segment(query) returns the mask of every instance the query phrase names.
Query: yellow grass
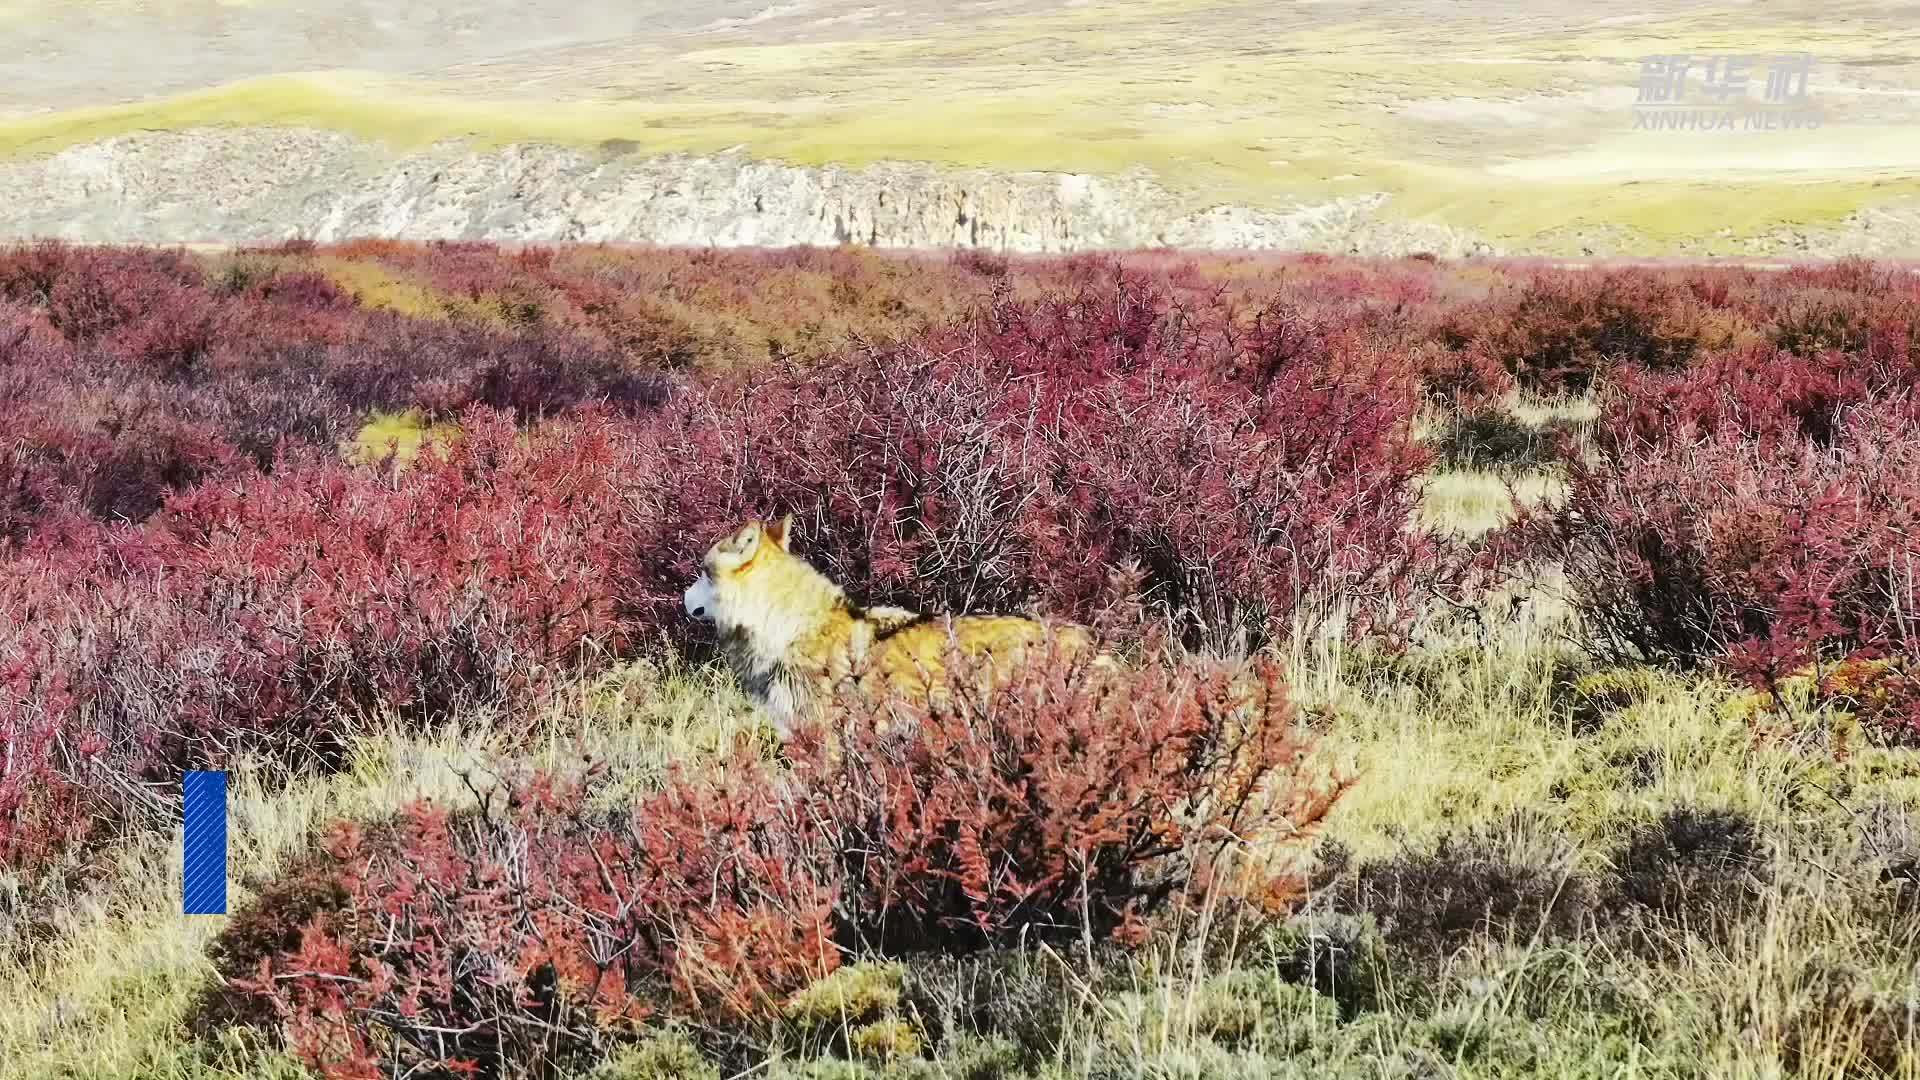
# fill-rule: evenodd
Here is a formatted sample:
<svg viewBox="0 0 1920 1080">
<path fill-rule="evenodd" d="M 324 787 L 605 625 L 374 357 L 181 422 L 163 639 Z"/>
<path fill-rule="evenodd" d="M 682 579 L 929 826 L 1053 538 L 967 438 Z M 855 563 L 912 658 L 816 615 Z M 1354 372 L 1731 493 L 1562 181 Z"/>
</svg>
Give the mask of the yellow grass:
<svg viewBox="0 0 1920 1080">
<path fill-rule="evenodd" d="M 1464 470 L 1435 475 L 1425 483 L 1419 510 L 1419 522 L 1429 527 L 1466 536 L 1481 535 L 1510 520 L 1516 507 L 1541 504 L 1564 492 L 1564 481 L 1542 472 L 1533 472 L 1516 477 L 1504 477 L 1496 473 Z"/>
<path fill-rule="evenodd" d="M 366 462 L 378 460 L 391 451 L 397 462 L 404 464 L 414 460 L 423 451 L 431 449 L 444 457 L 447 446 L 459 433 L 458 425 L 449 422 L 429 423 L 417 409 L 377 415 L 368 421 L 344 449 L 345 455 L 351 460 Z"/>
<path fill-rule="evenodd" d="M 336 256 L 320 256 L 309 260 L 312 269 L 324 274 L 342 289 L 353 295 L 362 307 L 382 309 L 417 317 L 444 318 L 460 307 L 453 300 L 370 259 L 353 259 Z"/>
</svg>

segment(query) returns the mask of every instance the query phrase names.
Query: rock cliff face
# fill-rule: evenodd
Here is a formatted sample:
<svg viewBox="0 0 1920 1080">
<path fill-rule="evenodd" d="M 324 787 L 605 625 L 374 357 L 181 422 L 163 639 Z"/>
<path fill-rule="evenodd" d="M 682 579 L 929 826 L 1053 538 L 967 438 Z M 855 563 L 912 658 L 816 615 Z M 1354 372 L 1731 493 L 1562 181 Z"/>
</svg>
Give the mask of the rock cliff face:
<svg viewBox="0 0 1920 1080">
<path fill-rule="evenodd" d="M 1558 256 L 1721 255 L 1801 258 L 1853 254 L 1911 257 L 1920 249 L 1920 207 L 1882 205 L 1827 228 L 1781 227 L 1748 237 L 1724 230 L 1649 250 L 1646 241 L 1609 226 L 1567 227 L 1528 243 L 1507 245 L 1445 223 L 1401 219 L 1385 193 L 1271 209 L 1219 205 L 1198 211 L 1143 171 L 1118 176 L 946 169 L 911 163 L 809 168 L 755 159 L 743 154 L 649 156 L 616 139 L 594 152 L 540 144 L 481 149 L 457 143 L 402 153 L 335 132 L 275 128 L 211 128 L 121 136 L 47 155 L 0 161 L 0 240 L 55 237 L 77 242 L 244 244 L 300 237 L 321 241 L 368 236 L 525 242 L 636 242 L 705 246 L 865 244 L 900 248 L 978 247 L 1021 252 L 1057 252 L 1166 246 L 1190 249 L 1276 249 L 1395 256 L 1414 252 Z"/>
<path fill-rule="evenodd" d="M 1273 211 L 1223 206 L 1194 213 L 1150 177 L 945 170 L 918 164 L 809 168 L 756 160 L 741 154 L 650 157 L 615 142 L 597 153 L 550 146 L 518 145 L 489 151 L 449 144 L 400 155 L 336 133 L 303 130 L 211 129 L 119 137 L 37 158 L 0 163 L 0 237 L 52 236 L 84 242 L 249 243 L 299 236 L 325 242 L 351 236 L 518 241 L 624 241 L 719 246 L 859 243 L 885 247 L 981 247 L 1027 253 L 1141 247 L 1314 249 L 1391 255 L 1420 250 L 1452 255 L 1492 249 L 1468 234 L 1441 225 L 1392 223 L 1382 194 Z"/>
</svg>

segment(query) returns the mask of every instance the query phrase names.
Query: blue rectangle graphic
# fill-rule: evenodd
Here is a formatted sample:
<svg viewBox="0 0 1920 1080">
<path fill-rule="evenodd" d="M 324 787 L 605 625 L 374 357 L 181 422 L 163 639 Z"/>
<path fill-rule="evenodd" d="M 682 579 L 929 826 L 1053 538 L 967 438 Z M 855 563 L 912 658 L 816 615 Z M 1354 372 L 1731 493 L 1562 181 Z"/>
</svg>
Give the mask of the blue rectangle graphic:
<svg viewBox="0 0 1920 1080">
<path fill-rule="evenodd" d="M 227 775 L 222 771 L 195 771 L 185 773 L 183 781 L 184 826 L 183 913 L 189 915 L 227 914 Z"/>
</svg>

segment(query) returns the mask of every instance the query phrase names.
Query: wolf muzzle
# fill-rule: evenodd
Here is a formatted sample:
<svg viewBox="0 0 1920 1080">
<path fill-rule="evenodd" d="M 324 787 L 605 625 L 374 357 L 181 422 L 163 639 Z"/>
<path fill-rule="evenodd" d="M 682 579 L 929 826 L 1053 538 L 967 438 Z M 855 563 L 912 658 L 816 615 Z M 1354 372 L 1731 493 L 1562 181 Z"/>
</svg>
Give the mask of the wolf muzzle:
<svg viewBox="0 0 1920 1080">
<path fill-rule="evenodd" d="M 686 589 L 683 598 L 684 607 L 688 615 L 695 619 L 713 619 L 714 593 L 713 585 L 707 575 L 703 574 Z"/>
</svg>

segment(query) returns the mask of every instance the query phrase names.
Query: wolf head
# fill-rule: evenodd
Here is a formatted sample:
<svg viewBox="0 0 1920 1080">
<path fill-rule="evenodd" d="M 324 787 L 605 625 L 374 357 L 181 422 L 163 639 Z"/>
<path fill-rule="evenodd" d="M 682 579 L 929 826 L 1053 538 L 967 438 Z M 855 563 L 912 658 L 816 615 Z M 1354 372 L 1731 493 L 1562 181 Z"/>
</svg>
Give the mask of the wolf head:
<svg viewBox="0 0 1920 1080">
<path fill-rule="evenodd" d="M 689 616 L 714 622 L 724 631 L 742 631 L 770 645 L 790 638 L 791 631 L 820 617 L 839 598 L 841 590 L 802 559 L 790 553 L 791 515 L 770 526 L 756 519 L 711 545 L 702 560 L 703 573 L 685 590 L 684 603 Z"/>
</svg>

